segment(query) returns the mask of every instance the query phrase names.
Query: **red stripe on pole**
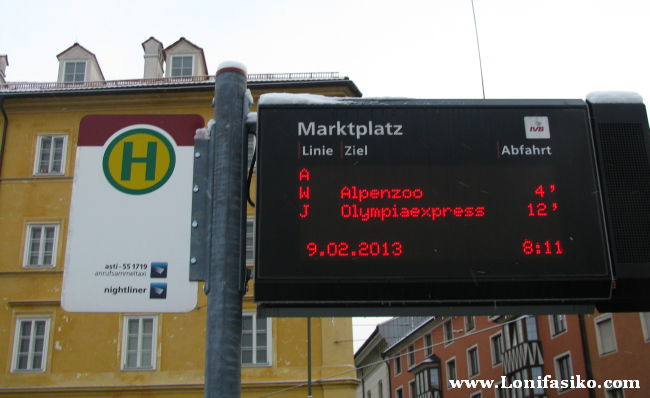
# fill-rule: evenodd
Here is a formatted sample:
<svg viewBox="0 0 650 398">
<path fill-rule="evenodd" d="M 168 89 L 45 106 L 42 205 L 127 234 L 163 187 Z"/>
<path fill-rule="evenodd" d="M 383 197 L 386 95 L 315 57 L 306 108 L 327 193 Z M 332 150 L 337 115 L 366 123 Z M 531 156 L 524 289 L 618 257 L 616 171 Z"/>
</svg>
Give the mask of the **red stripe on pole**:
<svg viewBox="0 0 650 398">
<path fill-rule="evenodd" d="M 218 75 L 224 72 L 237 72 L 242 74 L 245 76 L 247 76 L 247 72 L 239 68 L 231 67 L 224 67 L 226 68 L 219 69 L 216 74 L 217 75 Z"/>
</svg>

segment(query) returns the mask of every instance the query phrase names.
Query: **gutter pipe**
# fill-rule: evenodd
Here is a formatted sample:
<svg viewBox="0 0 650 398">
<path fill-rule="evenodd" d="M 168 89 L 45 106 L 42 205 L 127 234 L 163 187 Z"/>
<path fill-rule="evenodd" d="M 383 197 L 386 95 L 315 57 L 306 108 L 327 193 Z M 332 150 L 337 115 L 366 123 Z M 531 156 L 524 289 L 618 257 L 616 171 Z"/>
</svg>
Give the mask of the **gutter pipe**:
<svg viewBox="0 0 650 398">
<path fill-rule="evenodd" d="M 4 120 L 1 144 L 0 153 L 0 179 L 2 176 L 2 169 L 3 159 L 5 148 L 6 137 L 8 128 L 8 117 L 6 112 L 4 108 L 4 103 L 5 97 L 0 95 L 0 109 L 3 115 Z"/>
</svg>

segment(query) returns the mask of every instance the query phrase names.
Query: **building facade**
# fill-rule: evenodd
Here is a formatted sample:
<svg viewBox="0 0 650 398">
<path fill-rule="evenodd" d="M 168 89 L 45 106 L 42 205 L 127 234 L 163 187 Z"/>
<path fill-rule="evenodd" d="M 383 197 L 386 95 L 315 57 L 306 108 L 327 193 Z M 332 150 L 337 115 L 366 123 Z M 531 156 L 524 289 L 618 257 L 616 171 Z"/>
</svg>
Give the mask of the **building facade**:
<svg viewBox="0 0 650 398">
<path fill-rule="evenodd" d="M 427 398 L 512 398 L 535 397 L 634 398 L 647 396 L 650 369 L 648 324 L 650 313 L 596 314 L 589 315 L 490 316 L 458 316 L 432 318 L 390 346 L 382 350 L 379 361 L 387 365 L 390 378 L 388 396 L 385 390 L 379 396 L 377 381 L 358 373 L 361 383 L 356 397 Z M 453 381 L 463 381 L 461 388 L 453 386 Z"/>
<path fill-rule="evenodd" d="M 584 316 L 585 330 L 585 338 L 588 342 L 588 354 L 590 366 L 590 377 L 597 381 L 606 380 L 612 380 L 621 381 L 622 387 L 618 387 L 594 389 L 594 398 L 630 398 L 647 396 L 650 383 L 650 312 L 631 313 L 597 313 Z M 624 388 L 634 384 L 635 379 L 639 381 L 640 389 Z"/>
<path fill-rule="evenodd" d="M 93 53 L 76 44 L 59 54 L 60 69 L 57 83 L 0 83 L 0 109 L 2 113 L 2 145 L 0 152 L 0 356 L 6 359 L 0 370 L 0 396 L 117 396 L 202 396 L 205 364 L 206 298 L 199 283 L 197 308 L 188 313 L 70 313 L 61 309 L 61 291 L 69 224 L 70 205 L 80 121 L 87 115 L 108 114 L 195 114 L 207 121 L 213 118 L 214 76 L 208 76 L 202 49 L 183 38 L 164 49 L 158 40 L 151 38 L 143 43 L 145 62 L 143 79 L 116 81 L 106 80 Z M 242 397 L 259 397 L 274 394 L 285 397 L 304 397 L 307 390 L 307 320 L 300 318 L 262 318 L 257 316 L 251 281 L 249 293 L 243 298 L 242 365 Z M 352 324 L 349 318 L 314 318 L 311 323 L 313 397 L 353 397 L 357 386 L 352 347 Z M 362 96 L 353 82 L 334 73 L 249 75 L 249 87 L 256 102 L 261 94 L 273 92 L 320 94 L 330 96 Z M 247 265 L 252 268 L 252 235 L 249 231 Z M 254 208 L 248 207 L 249 225 L 253 225 Z"/>
<path fill-rule="evenodd" d="M 355 352 L 355 364 L 357 367 L 357 377 L 361 382 L 357 389 L 357 398 L 365 398 L 369 397 L 380 398 L 387 398 L 391 396 L 391 383 L 390 364 L 384 360 L 384 352 L 398 342 L 412 331 L 431 319 L 430 317 L 397 317 L 378 325 L 375 330 L 362 346 Z"/>
</svg>

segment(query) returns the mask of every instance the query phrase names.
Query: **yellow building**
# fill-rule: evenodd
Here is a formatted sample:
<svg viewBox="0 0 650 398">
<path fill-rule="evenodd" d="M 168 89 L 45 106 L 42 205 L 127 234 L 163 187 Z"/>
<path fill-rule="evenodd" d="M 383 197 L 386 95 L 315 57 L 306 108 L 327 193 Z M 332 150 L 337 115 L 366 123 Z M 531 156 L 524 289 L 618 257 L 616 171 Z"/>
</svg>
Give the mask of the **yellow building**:
<svg viewBox="0 0 650 398">
<path fill-rule="evenodd" d="M 206 76 L 205 60 L 201 49 L 183 38 L 165 49 L 155 38 L 144 41 L 145 67 L 144 80 L 106 81 L 95 56 L 77 43 L 58 55 L 60 65 L 58 83 L 0 83 L 0 109 L 3 116 L 0 158 L 0 356 L 0 396 L 60 397 L 103 396 L 137 397 L 144 396 L 202 396 L 205 359 L 206 298 L 199 283 L 197 308 L 188 313 L 72 313 L 64 311 L 60 304 L 76 147 L 81 119 L 90 114 L 199 114 L 207 121 L 213 118 L 214 77 Z M 242 397 L 260 397 L 286 390 L 272 397 L 307 397 L 307 320 L 303 318 L 258 319 L 251 289 L 243 299 L 244 317 L 242 368 Z M 349 318 L 316 318 L 311 320 L 313 397 L 353 397 L 357 386 L 352 347 L 352 324 Z M 271 92 L 310 93 L 331 96 L 362 96 L 353 82 L 336 74 L 249 75 L 249 86 L 256 101 L 261 94 Z M 254 211 L 249 206 L 248 213 L 251 221 Z M 6 77 L 4 61 L 1 72 Z"/>
</svg>

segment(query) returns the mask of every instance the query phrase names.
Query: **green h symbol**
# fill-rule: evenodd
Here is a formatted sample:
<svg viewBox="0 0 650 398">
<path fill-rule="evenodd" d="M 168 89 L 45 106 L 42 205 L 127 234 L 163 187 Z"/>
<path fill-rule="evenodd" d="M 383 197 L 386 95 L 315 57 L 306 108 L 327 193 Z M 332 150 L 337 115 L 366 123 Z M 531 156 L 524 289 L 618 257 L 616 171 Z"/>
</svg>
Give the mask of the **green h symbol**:
<svg viewBox="0 0 650 398">
<path fill-rule="evenodd" d="M 147 152 L 146 157 L 133 157 L 133 142 L 124 142 L 121 178 L 122 181 L 131 181 L 131 171 L 133 163 L 145 163 L 145 181 L 154 181 L 155 177 L 157 152 L 157 142 L 147 142 Z"/>
</svg>

